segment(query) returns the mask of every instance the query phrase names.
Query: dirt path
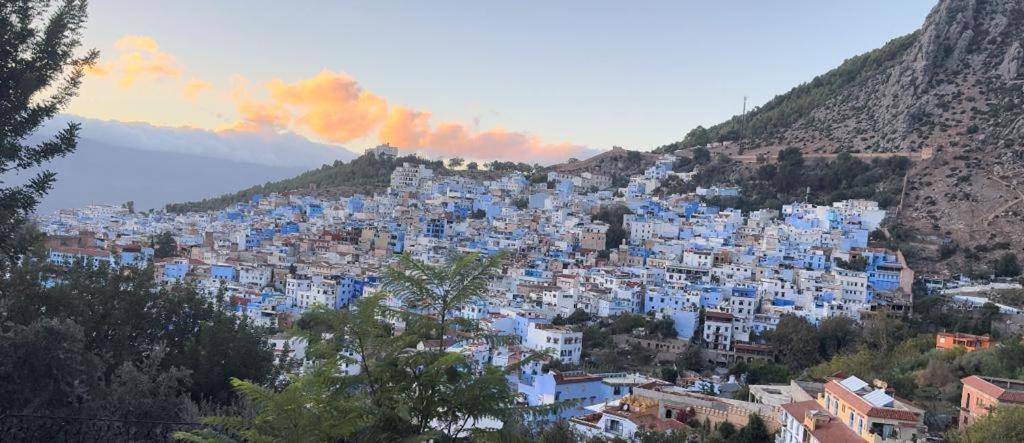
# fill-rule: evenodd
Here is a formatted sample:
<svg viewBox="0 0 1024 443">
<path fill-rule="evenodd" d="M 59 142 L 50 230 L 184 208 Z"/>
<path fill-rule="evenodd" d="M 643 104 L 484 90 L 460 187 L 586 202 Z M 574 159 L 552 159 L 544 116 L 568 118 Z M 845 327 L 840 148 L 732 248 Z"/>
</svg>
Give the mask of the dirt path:
<svg viewBox="0 0 1024 443">
<path fill-rule="evenodd" d="M 997 216 L 1012 207 L 1024 201 L 1024 192 L 1016 188 L 1012 185 L 997 177 L 993 176 L 989 176 L 989 178 L 1003 185 L 1018 194 L 1019 198 L 1011 201 L 1005 204 L 987 216 L 985 218 L 987 225 Z"/>
<path fill-rule="evenodd" d="M 868 160 L 876 158 L 908 157 L 911 161 L 918 161 L 929 157 L 927 154 L 919 152 L 897 152 L 893 153 L 851 153 L 852 156 L 863 160 Z M 828 160 L 834 159 L 840 154 L 828 153 L 803 153 L 803 159 Z M 758 154 L 743 154 L 741 155 L 729 155 L 731 159 L 745 163 L 758 163 Z M 765 155 L 768 163 L 774 162 L 776 159 L 774 155 Z"/>
</svg>

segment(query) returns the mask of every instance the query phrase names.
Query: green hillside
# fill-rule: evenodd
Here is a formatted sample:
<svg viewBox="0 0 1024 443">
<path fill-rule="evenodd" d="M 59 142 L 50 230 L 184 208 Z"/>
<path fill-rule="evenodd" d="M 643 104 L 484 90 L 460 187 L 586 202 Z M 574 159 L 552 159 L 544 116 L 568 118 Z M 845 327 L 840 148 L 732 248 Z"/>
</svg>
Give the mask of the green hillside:
<svg viewBox="0 0 1024 443">
<path fill-rule="evenodd" d="M 917 40 L 918 31 L 892 40 L 882 47 L 846 60 L 838 67 L 790 90 L 775 97 L 764 105 L 743 115 L 737 115 L 726 121 L 708 128 L 699 126 L 690 131 L 682 141 L 658 147 L 654 152 L 672 152 L 679 149 L 704 145 L 714 142 L 757 139 L 771 135 L 797 122 L 851 85 L 868 78 L 875 73 L 889 69 L 896 63 L 901 55 Z"/>
<path fill-rule="evenodd" d="M 425 164 L 438 171 L 444 170 L 443 162 L 426 160 L 415 156 L 394 157 L 380 157 L 370 154 L 365 154 L 347 163 L 338 160 L 332 164 L 326 164 L 317 169 L 311 170 L 292 178 L 255 186 L 233 193 L 193 202 L 167 204 L 165 210 L 175 213 L 212 211 L 222 209 L 237 202 L 249 200 L 254 194 L 266 194 L 292 191 L 314 187 L 318 189 L 334 189 L 348 193 L 370 193 L 388 187 L 391 174 L 396 167 L 404 163 Z"/>
</svg>

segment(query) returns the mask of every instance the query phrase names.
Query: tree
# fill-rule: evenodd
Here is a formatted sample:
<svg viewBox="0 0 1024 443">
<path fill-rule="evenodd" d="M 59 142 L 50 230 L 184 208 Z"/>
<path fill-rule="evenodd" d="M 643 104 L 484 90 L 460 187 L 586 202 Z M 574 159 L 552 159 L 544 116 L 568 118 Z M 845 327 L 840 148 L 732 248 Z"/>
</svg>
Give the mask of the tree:
<svg viewBox="0 0 1024 443">
<path fill-rule="evenodd" d="M 578 324 L 586 322 L 590 320 L 590 315 L 585 311 L 577 307 L 566 319 L 566 324 Z"/>
<path fill-rule="evenodd" d="M 777 169 L 774 178 L 776 191 L 780 193 L 786 193 L 801 187 L 804 179 L 804 162 L 803 155 L 799 148 L 790 147 L 779 151 L 777 155 Z"/>
<path fill-rule="evenodd" d="M 633 440 L 639 443 L 685 443 L 689 441 L 685 433 L 679 432 L 669 432 L 643 429 L 639 429 L 636 433 Z M 588 442 L 597 441 L 596 439 L 588 440 Z M 599 440 L 603 442 L 606 440 Z M 615 440 L 610 441 L 615 442 Z"/>
<path fill-rule="evenodd" d="M 487 216 L 487 212 L 482 209 L 476 209 L 470 216 L 470 218 L 479 220 L 481 219 L 485 219 Z"/>
<path fill-rule="evenodd" d="M 0 152 L 0 174 L 9 176 L 41 166 L 55 158 L 63 157 L 76 149 L 80 125 L 72 122 L 47 140 L 33 144 L 27 140 L 45 123 L 66 107 L 77 94 L 85 69 L 93 65 L 99 54 L 93 49 L 80 54 L 81 36 L 87 15 L 87 2 L 83 0 L 11 0 L 0 3 L 0 89 Z M 25 185 L 0 187 L 0 255 L 13 256 L 24 252 L 14 240 L 15 234 L 55 182 L 55 174 L 45 170 L 38 173 Z"/>
<path fill-rule="evenodd" d="M 452 169 L 455 169 L 462 166 L 465 162 L 464 158 L 458 157 L 454 157 L 448 160 L 448 167 Z"/>
<path fill-rule="evenodd" d="M 741 443 L 759 443 L 772 441 L 772 435 L 763 419 L 757 414 L 750 414 L 747 425 L 742 428 L 738 433 L 734 441 Z"/>
<path fill-rule="evenodd" d="M 101 370 L 101 365 L 97 358 L 87 351 L 83 329 L 70 320 L 40 319 L 25 325 L 15 325 L 0 336 L 0 350 L 5 356 L 0 363 L 0 376 L 4 381 L 0 386 L 0 407 L 4 410 L 30 413 L 67 412 L 84 404 Z"/>
<path fill-rule="evenodd" d="M 690 344 L 687 348 L 677 359 L 675 363 L 677 368 L 699 372 L 703 371 L 706 365 L 701 346 L 694 344 Z"/>
<path fill-rule="evenodd" d="M 665 366 L 661 368 L 661 379 L 670 383 L 675 383 L 678 377 L 678 371 L 674 368 Z"/>
<path fill-rule="evenodd" d="M 827 360 L 838 354 L 850 349 L 855 345 L 860 334 L 860 327 L 855 319 L 845 316 L 833 316 L 825 319 L 820 322 L 818 326 L 819 340 L 819 347 L 818 354 L 822 359 Z"/>
<path fill-rule="evenodd" d="M 716 430 L 721 437 L 726 441 L 731 441 L 732 438 L 736 436 L 737 432 L 736 426 L 732 422 L 726 421 L 719 424 Z"/>
<path fill-rule="evenodd" d="M 730 367 L 730 374 L 739 375 L 746 374 L 746 384 L 784 383 L 790 381 L 791 375 L 787 368 L 778 364 L 767 362 L 755 362 L 749 363 L 743 362 L 739 362 Z"/>
<path fill-rule="evenodd" d="M 1014 277 L 1021 274 L 1021 268 L 1017 256 L 1013 253 L 1008 252 L 1001 255 L 995 262 L 993 266 L 994 272 L 997 277 Z"/>
<path fill-rule="evenodd" d="M 470 162 L 466 165 L 468 170 L 472 171 L 476 171 L 480 168 L 479 167 L 478 163 L 474 161 L 475 162 Z"/>
<path fill-rule="evenodd" d="M 684 138 L 686 145 L 691 146 L 704 147 L 712 141 L 708 130 L 702 126 L 699 125 L 691 130 Z"/>
<path fill-rule="evenodd" d="M 975 443 L 986 442 L 1007 443 L 1024 441 L 1024 407 L 1018 406 L 1003 406 L 995 409 L 992 413 L 985 416 L 969 426 L 959 431 L 952 431 L 946 435 L 948 441 L 955 443 Z"/>
<path fill-rule="evenodd" d="M 703 146 L 699 146 L 692 150 L 692 158 L 695 163 L 701 165 L 707 164 L 711 162 L 711 155 L 709 150 Z"/>
<path fill-rule="evenodd" d="M 453 253 L 443 265 L 431 265 L 414 259 L 408 254 L 401 256 L 396 264 L 384 271 L 384 289 L 402 300 L 404 304 L 419 309 L 437 318 L 437 325 L 436 337 L 440 338 L 440 350 L 444 351 L 447 347 L 444 338 L 448 332 L 450 316 L 455 308 L 478 299 L 486 292 L 489 279 L 505 257 L 503 253 L 484 256 L 477 254 L 461 254 Z"/>
<path fill-rule="evenodd" d="M 580 440 L 580 436 L 572 427 L 567 420 L 560 420 L 543 429 L 538 439 L 539 443 L 574 443 Z"/>
<path fill-rule="evenodd" d="M 633 213 L 625 205 L 617 204 L 603 206 L 592 216 L 592 220 L 605 222 L 610 226 L 606 234 L 606 249 L 613 249 L 618 248 L 627 235 L 623 227 L 624 219 L 624 215 Z"/>
<path fill-rule="evenodd" d="M 799 371 L 818 363 L 818 352 L 819 344 L 817 329 L 803 318 L 790 314 L 784 314 L 780 319 L 776 329 L 765 335 L 768 341 L 778 352 L 781 362 L 792 371 Z"/>
<path fill-rule="evenodd" d="M 228 402 L 233 397 L 229 377 L 243 377 L 261 382 L 267 381 L 272 371 L 273 356 L 263 331 L 211 301 L 191 286 L 179 285 L 159 287 L 151 267 L 115 269 L 78 264 L 65 269 L 57 268 L 45 261 L 44 251 L 36 249 L 0 283 L 0 300 L 4 301 L 0 322 L 15 325 L 28 325 L 48 319 L 66 319 L 82 330 L 83 351 L 98 357 L 102 379 L 109 382 L 125 363 L 134 363 L 162 348 L 160 364 L 165 371 L 177 366 L 192 372 L 186 391 L 197 401 Z M 44 285 L 39 276 L 59 274 L 60 281 Z M 21 385 L 22 389 L 32 389 L 32 385 Z"/>
<path fill-rule="evenodd" d="M 657 336 L 662 339 L 675 338 L 678 334 L 675 328 L 674 323 L 671 317 L 665 317 L 660 319 L 648 322 L 646 329 L 648 334 Z"/>
<path fill-rule="evenodd" d="M 449 311 L 456 303 L 466 303 L 485 295 L 487 275 L 500 264 L 500 258 L 470 255 L 452 255 L 445 265 L 431 265 L 406 258 L 384 273 L 383 291 L 358 299 L 351 310 L 340 311 L 323 308 L 312 310 L 296 323 L 296 331 L 309 342 L 308 353 L 314 360 L 311 368 L 278 393 L 250 382 L 233 381 L 240 394 L 256 404 L 255 416 L 210 416 L 203 421 L 210 427 L 176 435 L 189 441 L 333 441 L 358 439 L 365 441 L 450 441 L 489 434 L 486 430 L 469 428 L 483 419 L 495 419 L 512 425 L 534 410 L 518 408 L 507 377 L 540 357 L 534 353 L 502 370 L 493 366 L 479 367 L 466 355 L 447 351 L 442 347 L 409 352 L 419 339 L 413 329 L 421 328 L 431 333 L 447 330 L 449 323 L 459 325 L 463 339 L 479 343 L 504 344 L 500 339 L 483 335 L 472 321 L 442 319 L 439 313 Z M 397 296 L 402 302 L 402 311 L 396 311 L 383 303 L 386 296 Z M 350 375 L 337 370 L 342 363 L 359 365 L 359 372 Z M 396 335 L 389 321 L 402 319 L 407 331 Z"/>
<path fill-rule="evenodd" d="M 154 254 L 155 258 L 159 259 L 176 256 L 177 254 L 177 244 L 172 233 L 168 231 L 164 231 L 155 238 L 154 243 Z"/>
</svg>

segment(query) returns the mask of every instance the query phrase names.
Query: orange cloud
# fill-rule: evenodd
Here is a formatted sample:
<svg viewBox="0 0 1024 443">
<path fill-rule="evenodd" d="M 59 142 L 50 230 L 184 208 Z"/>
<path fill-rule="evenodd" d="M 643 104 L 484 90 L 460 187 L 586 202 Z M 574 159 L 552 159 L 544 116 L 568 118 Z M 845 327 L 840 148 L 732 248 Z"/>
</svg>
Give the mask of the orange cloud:
<svg viewBox="0 0 1024 443">
<path fill-rule="evenodd" d="M 253 131 L 288 128 L 309 132 L 326 141 L 344 143 L 376 134 L 377 138 L 404 149 L 440 156 L 456 156 L 474 159 L 497 159 L 530 162 L 550 163 L 591 154 L 589 149 L 568 143 L 544 143 L 535 135 L 498 129 L 480 131 L 460 123 L 446 122 L 432 126 L 430 112 L 412 110 L 402 107 L 391 107 L 386 100 L 364 89 L 349 75 L 324 70 L 311 78 L 289 83 L 276 79 L 264 84 L 269 97 L 268 102 L 253 101 L 245 89 L 244 81 L 231 95 L 242 120 L 223 129 Z"/>
<path fill-rule="evenodd" d="M 307 129 L 328 141 L 345 142 L 360 138 L 369 134 L 384 121 L 387 115 L 387 104 L 385 100 L 361 88 L 356 81 L 347 75 L 324 70 L 312 78 L 288 84 L 276 79 L 265 85 L 269 91 L 272 102 L 290 108 L 295 114 L 294 126 Z"/>
<path fill-rule="evenodd" d="M 87 70 L 88 74 L 100 77 L 116 77 L 119 86 L 123 88 L 130 87 L 140 80 L 157 80 L 168 77 L 173 78 L 180 78 L 183 70 L 173 56 L 160 50 L 155 40 L 151 37 L 138 35 L 131 35 L 120 38 L 114 45 L 115 49 L 119 54 L 115 59 L 108 61 L 101 61 Z"/>
<path fill-rule="evenodd" d="M 268 103 L 258 102 L 252 98 L 248 88 L 249 80 L 240 75 L 234 75 L 231 80 L 234 85 L 227 97 L 235 104 L 242 120 L 217 129 L 219 131 L 241 131 L 252 132 L 277 131 L 288 127 L 292 119 L 290 111 L 280 104 L 272 102 Z"/>
<path fill-rule="evenodd" d="M 476 131 L 460 123 L 444 122 L 433 128 L 430 123 L 431 116 L 429 112 L 415 111 L 400 107 L 393 110 L 378 135 L 379 140 L 403 147 L 415 149 L 426 153 L 449 157 L 454 156 L 481 159 L 499 159 L 532 163 L 553 163 L 573 157 L 586 156 L 590 154 L 589 150 L 581 146 L 568 143 L 545 143 L 536 135 L 518 132 L 510 132 L 500 128 L 483 131 Z"/>
<path fill-rule="evenodd" d="M 200 94 L 211 88 L 211 85 L 205 81 L 197 79 L 193 79 L 184 85 L 182 92 L 184 97 L 191 101 L 196 101 Z"/>
</svg>

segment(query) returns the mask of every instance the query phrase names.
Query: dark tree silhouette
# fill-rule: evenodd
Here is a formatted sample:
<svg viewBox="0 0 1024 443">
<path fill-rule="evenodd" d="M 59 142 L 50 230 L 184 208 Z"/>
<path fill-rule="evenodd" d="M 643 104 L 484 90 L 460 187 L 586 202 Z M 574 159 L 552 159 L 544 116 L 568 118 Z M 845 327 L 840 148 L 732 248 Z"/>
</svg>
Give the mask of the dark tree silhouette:
<svg viewBox="0 0 1024 443">
<path fill-rule="evenodd" d="M 76 95 L 86 68 L 95 63 L 99 53 L 94 50 L 80 52 L 81 36 L 87 15 L 87 2 L 83 0 L 7 0 L 0 3 L 0 173 L 9 176 L 38 167 L 55 158 L 64 156 L 76 149 L 80 125 L 71 123 L 48 140 L 36 143 L 27 141 L 42 125 L 67 106 Z M 39 201 L 51 188 L 56 174 L 45 170 L 35 174 L 25 185 L 7 186 L 0 180 L 0 254 L 10 256 L 23 252 L 14 239 L 26 217 L 34 211 Z"/>
</svg>

